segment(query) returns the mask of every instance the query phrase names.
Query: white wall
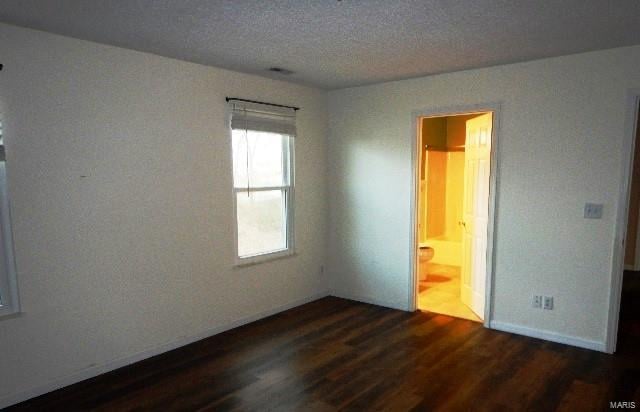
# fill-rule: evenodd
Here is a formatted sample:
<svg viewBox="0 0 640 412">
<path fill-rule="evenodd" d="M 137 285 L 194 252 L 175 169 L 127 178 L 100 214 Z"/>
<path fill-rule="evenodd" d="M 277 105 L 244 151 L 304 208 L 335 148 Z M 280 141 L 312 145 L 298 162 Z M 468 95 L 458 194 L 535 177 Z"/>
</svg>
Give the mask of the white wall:
<svg viewBox="0 0 640 412">
<path fill-rule="evenodd" d="M 611 279 L 614 232 L 621 178 L 621 164 L 628 88 L 640 86 L 640 47 L 636 46 L 516 64 L 334 91 L 329 93 L 330 139 L 329 145 L 331 206 L 330 213 L 329 269 L 335 294 L 407 309 L 410 275 L 410 223 L 412 111 L 500 101 L 502 120 L 499 141 L 499 166 L 494 318 L 497 323 L 519 327 L 521 331 L 547 331 L 546 337 L 569 337 L 601 349 L 604 342 Z M 603 220 L 583 220 L 583 205 L 587 201 L 605 203 Z M 535 293 L 555 296 L 555 310 L 531 310 L 531 296 Z"/>
<path fill-rule="evenodd" d="M 8 176 L 21 303 L 24 313 L 19 317 L 0 320 L 0 406 L 91 374 L 176 343 L 321 295 L 328 289 L 321 272 L 326 241 L 326 95 L 324 91 L 0 24 L 0 62 L 5 66 L 0 75 L 0 111 L 4 116 Z M 230 141 L 225 125 L 225 96 L 234 96 L 300 106 L 296 147 L 296 256 L 249 267 L 234 268 Z"/>
</svg>

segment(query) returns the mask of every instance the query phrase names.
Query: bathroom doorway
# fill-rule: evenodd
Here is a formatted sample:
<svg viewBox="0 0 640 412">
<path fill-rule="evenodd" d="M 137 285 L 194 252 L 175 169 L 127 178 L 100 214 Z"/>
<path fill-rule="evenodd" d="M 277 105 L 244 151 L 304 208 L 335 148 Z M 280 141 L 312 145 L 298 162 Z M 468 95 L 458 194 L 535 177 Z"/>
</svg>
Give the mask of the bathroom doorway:
<svg viewBox="0 0 640 412">
<path fill-rule="evenodd" d="M 414 219 L 415 227 L 414 296 L 416 309 L 480 322 L 484 322 L 488 312 L 487 297 L 490 293 L 490 269 L 492 249 L 490 243 L 493 222 L 495 171 L 492 161 L 495 119 L 493 110 L 473 111 L 440 115 L 420 115 L 416 117 L 417 129 L 415 214 Z"/>
</svg>

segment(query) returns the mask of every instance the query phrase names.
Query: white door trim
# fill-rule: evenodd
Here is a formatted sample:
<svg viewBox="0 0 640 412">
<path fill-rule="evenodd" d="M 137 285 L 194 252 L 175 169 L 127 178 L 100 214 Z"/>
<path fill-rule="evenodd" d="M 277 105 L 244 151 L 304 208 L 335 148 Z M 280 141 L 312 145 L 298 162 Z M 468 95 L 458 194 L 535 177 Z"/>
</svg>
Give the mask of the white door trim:
<svg viewBox="0 0 640 412">
<path fill-rule="evenodd" d="M 495 267 L 496 216 L 498 201 L 499 147 L 498 137 L 500 132 L 501 112 L 501 103 L 497 102 L 434 108 L 428 108 L 412 112 L 411 154 L 411 170 L 410 233 L 411 233 L 410 250 L 409 292 L 408 311 L 417 311 L 417 290 L 418 246 L 417 211 L 420 180 L 418 176 L 418 169 L 420 141 L 419 118 L 426 117 L 439 117 L 484 112 L 492 112 L 493 116 L 492 138 L 490 173 L 489 202 L 489 215 L 487 239 L 487 273 L 485 297 L 484 326 L 489 328 L 492 317 L 493 308 L 494 273 Z"/>
<path fill-rule="evenodd" d="M 636 245 L 635 256 L 633 265 L 625 265 L 624 269 L 634 271 L 640 271 L 640 230 L 636 230 Z M 635 144 L 632 148 L 633 152 L 631 160 L 630 172 L 632 177 L 633 171 L 633 166 L 635 151 Z M 637 98 L 639 102 L 640 107 L 640 92 L 638 92 Z M 629 179 L 629 191 L 631 187 L 631 182 Z M 640 209 L 638 212 L 640 219 Z M 640 118 L 638 118 L 637 121 L 640 122 Z M 628 210 L 627 212 L 627 219 L 628 217 Z M 625 229 L 627 226 L 625 223 Z M 638 142 L 634 140 L 637 143 Z"/>
<path fill-rule="evenodd" d="M 630 192 L 636 129 L 636 125 L 638 121 L 638 107 L 640 100 L 640 89 L 628 89 L 626 103 L 625 132 L 621 155 L 621 174 L 622 178 L 619 193 L 613 250 L 611 285 L 610 289 L 608 318 L 606 330 L 606 343 L 605 352 L 614 353 L 616 349 L 624 267 L 625 243 L 626 238 Z"/>
</svg>

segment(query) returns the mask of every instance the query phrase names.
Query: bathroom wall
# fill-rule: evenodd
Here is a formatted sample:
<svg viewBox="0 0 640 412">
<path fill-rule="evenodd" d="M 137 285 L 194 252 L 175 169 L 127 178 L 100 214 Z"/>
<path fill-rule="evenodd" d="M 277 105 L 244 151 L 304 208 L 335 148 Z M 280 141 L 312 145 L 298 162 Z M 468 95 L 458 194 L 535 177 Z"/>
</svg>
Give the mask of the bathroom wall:
<svg viewBox="0 0 640 412">
<path fill-rule="evenodd" d="M 427 146 L 443 148 L 447 146 L 447 121 L 446 117 L 435 117 L 431 118 L 424 118 L 422 121 L 422 145 L 423 151 Z"/>
<path fill-rule="evenodd" d="M 463 210 L 465 153 L 463 151 L 446 151 L 447 158 L 446 165 L 445 222 L 445 227 L 444 236 L 451 241 L 462 242 L 463 228 L 459 223 L 463 218 L 462 214 Z"/>
<path fill-rule="evenodd" d="M 473 114 L 469 115 L 465 115 L 451 116 L 447 117 L 447 147 L 460 147 L 465 145 L 466 135 L 466 121 L 475 117 L 477 117 L 477 114 Z"/>
<path fill-rule="evenodd" d="M 421 133 L 422 142 L 421 147 L 423 161 L 421 165 L 421 183 L 423 188 L 422 197 L 423 204 L 419 205 L 420 231 L 421 235 L 420 239 L 423 243 L 428 238 L 445 235 L 445 227 L 446 199 L 445 195 L 446 185 L 446 153 L 425 149 L 429 147 L 445 148 L 447 136 L 447 123 L 445 117 L 423 118 Z"/>
<path fill-rule="evenodd" d="M 427 201 L 427 239 L 435 237 L 444 236 L 446 232 L 446 220 L 447 206 L 446 202 L 447 178 L 447 152 L 443 151 L 427 150 L 427 177 L 426 181 Z"/>
</svg>

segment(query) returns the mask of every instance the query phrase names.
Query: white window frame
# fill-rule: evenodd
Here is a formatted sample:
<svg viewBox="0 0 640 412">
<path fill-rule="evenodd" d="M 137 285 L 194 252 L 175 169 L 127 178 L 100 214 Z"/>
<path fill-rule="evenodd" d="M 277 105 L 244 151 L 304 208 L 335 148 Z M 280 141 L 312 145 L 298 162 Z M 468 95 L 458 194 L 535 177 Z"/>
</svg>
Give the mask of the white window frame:
<svg viewBox="0 0 640 412">
<path fill-rule="evenodd" d="M 231 164 L 232 176 L 231 180 L 233 203 L 234 241 L 234 265 L 238 266 L 251 265 L 272 260 L 295 255 L 294 217 L 295 213 L 294 189 L 295 161 L 294 142 L 295 136 L 282 134 L 283 137 L 282 158 L 286 184 L 275 186 L 264 187 L 236 188 L 233 173 L 233 131 L 229 121 L 229 138 L 231 158 Z M 247 191 L 252 192 L 282 190 L 284 193 L 284 221 L 286 225 L 286 245 L 285 249 L 253 255 L 243 257 L 239 256 L 238 241 L 238 226 L 237 199 L 238 193 L 246 193 Z M 228 119 L 231 119 L 231 112 L 229 112 Z"/>
<path fill-rule="evenodd" d="M 11 222 L 8 195 L 6 173 L 6 161 L 2 161 L 3 165 L 0 166 L 4 170 L 0 170 L 0 251 L 4 256 L 5 265 L 6 265 L 4 273 L 0 272 L 0 320 L 20 312 L 20 308 L 17 283 L 11 226 Z M 2 114 L 0 111 L 0 127 L 2 127 L 3 140 L 6 141 L 6 124 Z"/>
</svg>

